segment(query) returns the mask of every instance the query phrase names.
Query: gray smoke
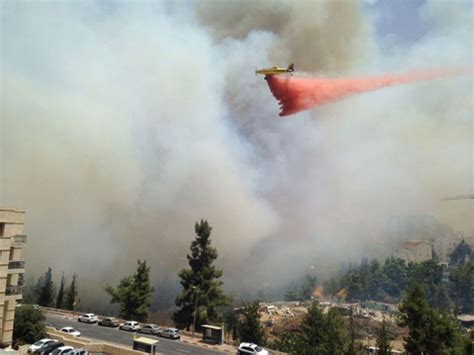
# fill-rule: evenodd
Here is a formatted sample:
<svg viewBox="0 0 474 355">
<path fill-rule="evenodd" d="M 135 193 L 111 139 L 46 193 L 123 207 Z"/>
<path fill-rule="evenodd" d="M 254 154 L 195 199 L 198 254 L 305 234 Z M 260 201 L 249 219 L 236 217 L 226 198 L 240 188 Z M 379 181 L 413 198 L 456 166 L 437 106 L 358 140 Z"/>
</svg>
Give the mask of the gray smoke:
<svg viewBox="0 0 474 355">
<path fill-rule="evenodd" d="M 81 2 L 2 2 L 2 33 L 1 204 L 27 209 L 28 272 L 41 273 L 49 264 L 55 271 L 78 272 L 87 292 L 104 281 L 112 282 L 133 271 L 137 258 L 149 260 L 155 281 L 175 274 L 185 263 L 195 221 L 206 217 L 213 227 L 213 242 L 219 250 L 219 265 L 224 268 L 227 289 L 237 294 L 244 289 L 254 290 L 264 284 L 282 285 L 311 264 L 322 274 L 350 258 L 384 252 L 384 223 L 395 214 L 428 214 L 464 233 L 473 233 L 473 206 L 466 201 L 442 202 L 440 197 L 473 191 L 472 78 L 453 78 L 385 90 L 356 97 L 286 119 L 277 118 L 278 109 L 263 79 L 254 77 L 254 68 L 294 62 L 297 69 L 326 75 L 367 74 L 427 67 L 443 67 L 472 63 L 471 4 L 426 3 L 419 10 L 431 30 L 409 45 L 377 34 L 378 7 L 349 1 L 303 2 L 208 1 L 191 4 L 168 2 L 151 3 Z"/>
</svg>

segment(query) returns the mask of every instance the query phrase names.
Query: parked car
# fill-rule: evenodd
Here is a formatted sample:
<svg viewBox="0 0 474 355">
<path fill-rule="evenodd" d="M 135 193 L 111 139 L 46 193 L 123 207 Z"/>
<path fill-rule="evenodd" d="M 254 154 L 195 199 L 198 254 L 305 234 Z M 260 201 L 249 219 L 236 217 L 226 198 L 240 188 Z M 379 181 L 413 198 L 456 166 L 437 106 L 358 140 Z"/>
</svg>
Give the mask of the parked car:
<svg viewBox="0 0 474 355">
<path fill-rule="evenodd" d="M 112 327 L 117 327 L 121 324 L 119 322 L 116 318 L 112 317 L 108 317 L 101 319 L 98 323 L 99 326 Z"/>
<path fill-rule="evenodd" d="M 66 333 L 75 337 L 77 337 L 81 336 L 81 333 L 77 330 L 75 328 L 71 327 L 67 326 L 69 327 L 64 327 L 60 329 L 60 331 Z"/>
<path fill-rule="evenodd" d="M 43 338 L 45 339 L 42 339 L 29 346 L 28 350 L 27 351 L 28 353 L 32 353 L 39 349 L 46 344 L 52 342 L 56 342 L 56 340 L 48 338 Z"/>
<path fill-rule="evenodd" d="M 138 322 L 134 321 L 129 321 L 124 323 L 119 326 L 119 329 L 123 330 L 132 331 L 138 331 L 140 330 L 140 326 Z"/>
<path fill-rule="evenodd" d="M 154 335 L 159 335 L 162 331 L 164 329 L 155 324 L 147 324 L 143 326 L 137 331 L 140 333 Z"/>
<path fill-rule="evenodd" d="M 178 329 L 174 328 L 167 328 L 163 330 L 160 335 L 163 337 L 173 339 L 180 339 L 180 333 Z"/>
<path fill-rule="evenodd" d="M 81 315 L 78 319 L 79 322 L 90 323 L 94 323 L 98 322 L 98 318 L 95 314 L 91 313 L 88 313 Z"/>
<path fill-rule="evenodd" d="M 80 349 L 75 349 L 71 350 L 65 354 L 69 355 L 88 355 L 89 353 L 88 351 L 82 348 L 78 348 Z"/>
<path fill-rule="evenodd" d="M 268 351 L 255 344 L 249 343 L 241 343 L 239 346 L 238 350 L 238 354 L 241 355 L 246 355 L 250 354 L 257 355 L 269 355 Z"/>
<path fill-rule="evenodd" d="M 61 355 L 66 354 L 70 351 L 75 349 L 74 348 L 70 346 L 63 346 L 54 350 L 51 354 L 56 355 Z"/>
<path fill-rule="evenodd" d="M 40 354 L 50 354 L 55 350 L 60 347 L 65 346 L 65 344 L 61 342 L 55 341 L 56 342 L 52 342 L 48 343 L 39 349 L 35 351 L 35 353 Z"/>
</svg>

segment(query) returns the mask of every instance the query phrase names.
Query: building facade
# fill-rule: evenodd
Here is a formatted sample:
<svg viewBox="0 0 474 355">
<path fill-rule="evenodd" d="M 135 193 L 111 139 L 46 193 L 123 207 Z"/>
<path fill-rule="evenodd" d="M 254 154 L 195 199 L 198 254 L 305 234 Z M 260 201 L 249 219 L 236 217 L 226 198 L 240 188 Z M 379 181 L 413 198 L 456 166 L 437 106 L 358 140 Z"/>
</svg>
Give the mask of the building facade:
<svg viewBox="0 0 474 355">
<path fill-rule="evenodd" d="M 396 256 L 408 262 L 420 262 L 432 259 L 433 249 L 432 244 L 424 240 L 411 240 L 402 244 L 402 247 L 396 251 Z"/>
<path fill-rule="evenodd" d="M 22 285 L 19 284 L 25 271 L 25 263 L 22 259 L 22 249 L 26 242 L 26 235 L 23 233 L 25 212 L 17 209 L 0 207 L 0 342 L 4 344 L 10 344 L 12 340 L 15 311 L 15 306 L 18 300 L 22 299 Z"/>
</svg>

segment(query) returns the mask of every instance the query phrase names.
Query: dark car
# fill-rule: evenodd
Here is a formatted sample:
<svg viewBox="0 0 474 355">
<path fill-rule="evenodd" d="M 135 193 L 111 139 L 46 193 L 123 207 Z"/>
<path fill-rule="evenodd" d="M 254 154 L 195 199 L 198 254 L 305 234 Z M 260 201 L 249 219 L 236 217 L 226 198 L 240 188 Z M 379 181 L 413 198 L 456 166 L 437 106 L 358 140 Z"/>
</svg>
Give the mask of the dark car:
<svg viewBox="0 0 474 355">
<path fill-rule="evenodd" d="M 65 346 L 65 344 L 61 342 L 51 342 L 42 347 L 34 352 L 34 353 L 39 354 L 49 354 L 59 347 Z"/>
<path fill-rule="evenodd" d="M 106 317 L 108 318 L 104 318 L 98 322 L 99 327 L 100 326 L 113 327 L 118 327 L 120 324 L 118 320 L 116 318 L 112 317 Z"/>
</svg>

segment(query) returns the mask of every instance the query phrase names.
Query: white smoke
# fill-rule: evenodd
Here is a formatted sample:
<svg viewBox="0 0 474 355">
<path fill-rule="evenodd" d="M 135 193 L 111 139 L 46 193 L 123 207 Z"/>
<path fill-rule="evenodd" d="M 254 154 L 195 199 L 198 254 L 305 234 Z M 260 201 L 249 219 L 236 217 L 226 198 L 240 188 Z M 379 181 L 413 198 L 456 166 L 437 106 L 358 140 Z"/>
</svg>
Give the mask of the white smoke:
<svg viewBox="0 0 474 355">
<path fill-rule="evenodd" d="M 472 27 L 466 9 L 473 11 L 470 4 L 428 3 L 421 8 L 422 16 L 430 25 L 430 31 L 411 45 L 393 43 L 385 53 L 372 21 L 377 15 L 351 1 L 303 2 L 201 2 L 197 3 L 13 2 L 2 3 L 2 91 L 1 192 L 2 204 L 27 209 L 28 250 L 26 255 L 29 270 L 39 273 L 49 265 L 56 271 L 77 272 L 83 279 L 112 281 L 132 271 L 138 258 L 149 260 L 155 280 L 176 272 L 186 263 L 185 254 L 194 235 L 194 222 L 205 217 L 213 227 L 213 237 L 229 290 L 240 290 L 243 285 L 251 289 L 265 282 L 281 284 L 308 265 L 337 266 L 340 262 L 384 248 L 381 229 L 391 215 L 428 213 L 466 233 L 472 233 L 473 208 L 464 201 L 454 204 L 439 201 L 444 196 L 472 191 L 472 78 L 449 79 L 389 89 L 356 97 L 283 120 L 277 117 L 278 108 L 263 79 L 254 77 L 254 67 L 294 62 L 298 70 L 327 74 L 369 73 L 472 63 Z"/>
</svg>

